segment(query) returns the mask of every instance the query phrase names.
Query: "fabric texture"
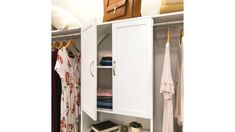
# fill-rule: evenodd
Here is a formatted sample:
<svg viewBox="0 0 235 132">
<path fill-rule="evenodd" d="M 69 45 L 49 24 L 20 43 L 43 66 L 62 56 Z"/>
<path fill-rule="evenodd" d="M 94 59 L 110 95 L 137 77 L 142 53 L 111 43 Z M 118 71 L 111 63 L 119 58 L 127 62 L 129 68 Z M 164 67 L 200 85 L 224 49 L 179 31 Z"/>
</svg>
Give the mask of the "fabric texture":
<svg viewBox="0 0 235 132">
<path fill-rule="evenodd" d="M 112 94 L 112 90 L 111 89 L 103 88 L 98 88 L 97 92 L 97 96 L 110 96 L 111 98 Z"/>
<path fill-rule="evenodd" d="M 174 84 L 171 73 L 171 65 L 170 58 L 169 43 L 167 43 L 166 46 L 164 59 L 163 70 L 161 81 L 160 89 L 160 93 L 163 93 L 164 101 L 163 121 L 162 132 L 174 132 L 173 126 L 173 100 L 172 96 L 173 96 L 175 92 L 174 91 Z"/>
<path fill-rule="evenodd" d="M 105 101 L 97 101 L 97 107 L 99 108 L 103 108 L 112 109 L 112 100 L 108 101 L 109 100 Z"/>
<path fill-rule="evenodd" d="M 105 99 L 109 100 L 112 99 L 112 96 L 97 96 L 97 100 L 100 100 L 98 99 L 103 100 L 107 100 Z"/>
<path fill-rule="evenodd" d="M 105 66 L 112 66 L 112 60 L 101 60 L 100 63 L 100 65 Z"/>
<path fill-rule="evenodd" d="M 70 58 L 67 53 L 66 48 L 63 47 L 63 48 L 58 51 L 57 56 L 57 61 L 55 67 L 55 69 L 59 75 L 61 79 L 62 84 L 61 97 L 61 107 L 60 126 L 61 132 L 78 132 L 79 130 L 79 125 L 80 103 L 80 55 L 74 55 L 74 58 Z"/>
<path fill-rule="evenodd" d="M 82 26 L 82 24 L 79 19 L 72 14 L 66 10 L 57 6 L 53 5 L 52 6 L 51 10 L 52 18 L 52 24 L 56 29 L 61 30 L 73 28 L 78 28 Z"/>
<path fill-rule="evenodd" d="M 60 132 L 60 115 L 61 97 L 61 80 L 58 74 L 54 69 L 56 62 L 57 54 L 58 50 L 54 49 L 52 49 L 51 54 L 51 77 L 52 81 L 51 90 L 51 107 L 52 105 L 51 112 L 51 120 L 52 128 L 51 126 L 52 132 Z"/>
<path fill-rule="evenodd" d="M 105 66 L 112 66 L 112 56 L 105 56 L 107 57 L 102 57 L 102 59 L 100 61 L 100 65 Z"/>
<path fill-rule="evenodd" d="M 177 69 L 176 80 L 176 99 L 175 112 L 175 116 L 177 119 L 178 125 L 181 126 L 183 125 L 183 87 L 184 89 L 183 82 L 183 67 L 184 69 L 183 64 L 183 39 L 182 37 L 182 41 L 179 48 L 178 53 Z"/>
</svg>

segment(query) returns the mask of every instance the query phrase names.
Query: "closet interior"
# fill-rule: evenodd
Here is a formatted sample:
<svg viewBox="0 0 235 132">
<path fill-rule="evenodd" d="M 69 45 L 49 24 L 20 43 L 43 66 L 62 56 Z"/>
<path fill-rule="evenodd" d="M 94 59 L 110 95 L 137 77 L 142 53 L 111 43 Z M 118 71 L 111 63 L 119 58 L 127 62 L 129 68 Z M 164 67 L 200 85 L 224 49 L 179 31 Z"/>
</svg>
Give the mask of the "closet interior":
<svg viewBox="0 0 235 132">
<path fill-rule="evenodd" d="M 176 13 L 163 14 L 153 17 L 143 17 L 96 24 L 96 20 L 93 20 L 82 28 L 65 30 L 63 31 L 52 31 L 52 41 L 68 41 L 72 39 L 75 40 L 75 45 L 79 50 L 81 54 L 81 92 L 81 108 L 80 110 L 81 116 L 79 120 L 81 132 L 91 132 L 91 125 L 103 121 L 110 120 L 121 125 L 128 125 L 129 122 L 134 121 L 141 123 L 143 126 L 142 132 L 160 132 L 162 125 L 163 101 L 162 96 L 160 93 L 160 85 L 165 46 L 168 28 L 171 34 L 171 44 L 173 76 L 175 76 L 177 56 L 178 43 L 180 39 L 179 31 L 183 28 L 183 12 L 178 12 Z M 176 132 L 180 132 L 180 128 L 176 128 Z"/>
</svg>

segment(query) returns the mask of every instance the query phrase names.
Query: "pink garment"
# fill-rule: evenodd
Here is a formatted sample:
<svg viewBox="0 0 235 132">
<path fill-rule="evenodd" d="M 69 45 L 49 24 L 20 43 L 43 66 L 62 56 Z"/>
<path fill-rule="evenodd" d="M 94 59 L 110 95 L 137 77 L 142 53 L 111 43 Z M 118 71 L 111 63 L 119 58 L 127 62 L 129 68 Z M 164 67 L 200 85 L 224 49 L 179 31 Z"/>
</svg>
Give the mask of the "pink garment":
<svg viewBox="0 0 235 132">
<path fill-rule="evenodd" d="M 112 90 L 111 89 L 103 88 L 98 88 L 97 92 L 97 96 L 112 96 Z"/>
<path fill-rule="evenodd" d="M 163 72 L 161 80 L 160 91 L 160 93 L 163 93 L 164 101 L 163 121 L 162 132 L 174 132 L 173 125 L 173 99 L 172 97 L 175 92 L 174 91 L 174 85 L 171 74 L 171 65 L 170 58 L 169 43 L 167 43 L 166 46 L 165 54 L 164 59 Z"/>
<path fill-rule="evenodd" d="M 179 44 L 178 55 L 178 59 L 177 70 L 175 86 L 176 86 L 176 97 L 175 114 L 175 118 L 177 118 L 178 124 L 179 126 L 183 126 L 183 93 L 184 87 L 183 82 L 184 84 L 183 79 L 183 36 L 182 39 L 180 46 Z"/>
</svg>

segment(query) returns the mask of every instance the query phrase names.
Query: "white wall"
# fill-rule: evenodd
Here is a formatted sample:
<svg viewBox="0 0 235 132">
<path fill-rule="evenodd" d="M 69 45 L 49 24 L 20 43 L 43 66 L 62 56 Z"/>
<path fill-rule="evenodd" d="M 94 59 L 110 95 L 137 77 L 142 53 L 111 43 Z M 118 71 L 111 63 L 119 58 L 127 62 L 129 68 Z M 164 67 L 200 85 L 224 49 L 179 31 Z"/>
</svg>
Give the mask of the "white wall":
<svg viewBox="0 0 235 132">
<path fill-rule="evenodd" d="M 79 20 L 83 23 L 85 23 L 88 21 L 92 18 L 97 18 L 97 23 L 102 23 L 103 13 L 103 0 L 52 0 L 52 4 L 56 5 L 69 11 L 75 15 L 77 17 L 81 19 Z M 141 12 L 142 16 L 153 15 L 155 16 L 160 13 L 159 12 L 160 1 L 162 0 L 142 0 L 142 7 Z"/>
</svg>

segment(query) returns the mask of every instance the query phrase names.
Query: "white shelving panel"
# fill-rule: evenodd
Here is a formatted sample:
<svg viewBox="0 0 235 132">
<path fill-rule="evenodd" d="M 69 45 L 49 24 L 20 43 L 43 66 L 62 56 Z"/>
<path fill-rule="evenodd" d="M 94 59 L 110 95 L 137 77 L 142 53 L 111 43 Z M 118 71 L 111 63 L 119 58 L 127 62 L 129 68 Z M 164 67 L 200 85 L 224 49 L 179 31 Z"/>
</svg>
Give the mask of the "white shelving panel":
<svg viewBox="0 0 235 132">
<path fill-rule="evenodd" d="M 90 125 L 95 123 L 97 120 L 100 121 L 111 119 L 120 123 L 121 124 L 126 124 L 133 120 L 144 123 L 148 127 L 144 128 L 143 132 L 153 132 L 153 104 L 152 95 L 153 91 L 152 80 L 152 58 L 153 28 L 158 27 L 157 24 L 160 24 L 177 21 L 183 21 L 184 12 L 176 12 L 174 13 L 170 13 L 153 16 L 147 16 L 109 22 L 98 24 L 94 22 L 88 23 L 87 30 L 83 30 L 81 34 L 81 28 L 58 31 L 51 31 L 52 38 L 62 37 L 75 36 L 82 39 L 81 45 L 82 45 L 81 53 L 84 61 L 82 61 L 82 92 L 82 119 L 81 126 L 82 132 L 86 132 L 90 129 Z M 97 87 L 108 87 L 112 88 L 113 95 L 112 100 L 113 109 L 97 108 Z M 111 66 L 102 66 L 98 64 L 102 56 L 109 53 L 111 51 L 115 65 Z M 133 36 L 128 36 L 133 33 L 138 38 L 138 42 Z M 138 100 L 139 104 L 133 104 L 133 102 Z M 136 54 L 129 55 L 130 51 Z M 136 60 L 136 56 L 141 56 Z M 140 64 L 136 62 L 143 62 Z M 137 85 L 136 82 L 140 82 Z M 114 70 L 116 74 L 114 75 Z M 134 94 L 129 94 L 134 92 Z M 133 65 L 126 65 L 131 64 Z"/>
<path fill-rule="evenodd" d="M 111 69 L 113 67 L 111 66 L 97 66 L 98 69 L 104 68 L 105 69 Z"/>
<path fill-rule="evenodd" d="M 97 108 L 97 112 L 108 113 L 114 114 L 112 109 L 107 109 L 101 108 Z"/>
</svg>

